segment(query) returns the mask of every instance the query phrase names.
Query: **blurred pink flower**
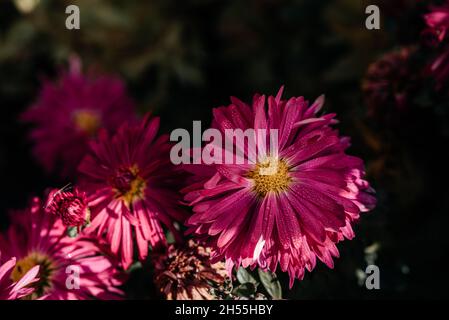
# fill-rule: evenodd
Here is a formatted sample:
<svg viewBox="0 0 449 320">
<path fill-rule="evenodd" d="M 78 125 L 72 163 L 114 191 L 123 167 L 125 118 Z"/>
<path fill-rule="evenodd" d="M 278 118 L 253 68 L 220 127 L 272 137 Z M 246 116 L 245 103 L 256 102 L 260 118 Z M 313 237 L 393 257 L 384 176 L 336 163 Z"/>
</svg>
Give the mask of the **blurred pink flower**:
<svg viewBox="0 0 449 320">
<path fill-rule="evenodd" d="M 62 73 L 57 83 L 44 82 L 37 102 L 22 115 L 23 120 L 33 125 L 30 137 L 34 144 L 34 154 L 48 172 L 56 172 L 65 177 L 71 177 L 76 171 L 77 166 L 87 150 L 88 139 L 96 135 L 100 127 L 111 131 L 116 129 L 123 121 L 134 119 L 135 112 L 133 103 L 126 94 L 124 85 L 120 79 L 105 75 L 96 77 L 82 74 L 79 61 L 75 59 L 71 61 L 70 71 Z"/>
<path fill-rule="evenodd" d="M 17 261 L 11 274 L 11 280 L 18 281 L 34 274 L 28 272 L 39 265 L 38 281 L 32 283 L 34 290 L 29 298 L 36 299 L 65 300 L 90 299 L 94 298 L 101 299 L 118 299 L 124 294 L 117 287 L 123 284 L 123 274 L 118 270 L 114 259 L 106 254 L 106 250 L 93 239 L 84 236 L 75 238 L 71 238 L 66 235 L 66 228 L 60 219 L 52 215 L 47 214 L 43 209 L 43 204 L 39 198 L 34 198 L 29 209 L 13 213 L 11 224 L 6 232 L 0 235 L 0 250 L 8 260 L 15 256 Z M 77 277 L 75 273 L 79 273 L 79 278 L 68 278 L 72 276 Z"/>
<path fill-rule="evenodd" d="M 447 1 L 441 6 L 430 6 L 430 12 L 424 15 L 425 22 L 428 27 L 424 32 L 427 34 L 433 34 L 433 45 L 443 41 L 446 35 L 449 28 L 449 1 Z"/>
<path fill-rule="evenodd" d="M 92 222 L 84 231 L 91 233 L 95 231 L 98 236 L 105 236 L 114 254 L 118 254 L 121 258 L 124 268 L 128 268 L 133 260 L 133 251 L 134 245 L 132 230 L 134 230 L 140 260 L 147 258 L 149 243 L 152 247 L 165 246 L 166 240 L 162 224 L 168 227 L 179 240 L 179 235 L 173 223 L 174 220 L 183 221 L 185 217 L 184 212 L 179 209 L 180 196 L 176 192 L 180 176 L 170 161 L 169 154 L 171 146 L 166 135 L 156 138 L 159 125 L 159 118 L 147 116 L 139 125 L 124 124 L 115 135 L 109 137 L 105 131 L 101 131 L 97 140 L 91 142 L 91 151 L 82 161 L 79 167 L 80 174 L 80 184 L 88 194 L 89 204 L 91 210 Z"/>
<path fill-rule="evenodd" d="M 379 118 L 387 118 L 388 115 L 395 114 L 402 114 L 397 111 L 403 111 L 408 108 L 409 101 L 416 86 L 417 77 L 411 68 L 411 58 L 415 51 L 415 47 L 403 47 L 398 50 L 388 52 L 370 65 L 362 81 L 362 89 L 364 96 L 365 105 L 367 106 L 369 115 Z"/>
<path fill-rule="evenodd" d="M 13 272 L 16 267 L 16 258 L 12 256 L 9 260 L 2 264 L 0 263 L 0 300 L 12 300 L 19 299 L 26 296 L 30 295 L 35 290 L 32 286 L 38 279 L 39 266 L 35 266 L 24 273 L 22 277 L 16 280 L 12 280 L 15 275 Z M 1 251 L 0 253 L 0 260 L 1 262 Z"/>
<path fill-rule="evenodd" d="M 335 114 L 317 115 L 325 100 L 321 96 L 311 105 L 302 97 L 292 98 L 287 101 L 281 99 L 282 88 L 276 97 L 268 97 L 268 111 L 265 106 L 266 96 L 256 95 L 251 106 L 231 97 L 232 105 L 214 109 L 213 126 L 223 133 L 225 129 L 278 129 L 278 150 L 258 157 L 257 163 L 212 165 L 187 165 L 186 169 L 194 173 L 196 182 L 184 189 L 185 199 L 193 208 L 194 213 L 188 220 L 189 231 L 203 238 L 213 249 L 212 262 L 225 258 L 229 273 L 234 266 L 257 267 L 275 272 L 278 264 L 283 272 L 288 272 L 291 286 L 295 278 L 303 279 L 305 269 L 311 271 L 315 266 L 317 257 L 329 267 L 333 268 L 333 258 L 339 255 L 335 244 L 345 238 L 352 239 L 354 235 L 351 225 L 359 218 L 360 214 L 375 207 L 374 191 L 365 179 L 362 159 L 346 155 L 344 151 L 349 145 L 348 139 L 339 137 L 338 132 L 331 128 Z M 248 144 L 235 145 L 237 149 L 244 150 L 244 157 L 248 159 L 257 152 Z M 268 137 L 265 144 L 258 141 L 257 150 L 269 150 Z M 261 170 L 274 167 L 270 175 Z"/>
<path fill-rule="evenodd" d="M 446 48 L 448 49 L 443 52 L 435 59 L 433 61 L 429 66 L 428 73 L 435 78 L 436 84 L 437 89 L 440 89 L 449 77 L 449 48 Z"/>
<path fill-rule="evenodd" d="M 428 73 L 435 78 L 437 89 L 440 89 L 449 77 L 449 45 L 447 42 L 449 26 L 449 1 L 446 0 L 441 6 L 430 6 L 430 13 L 425 14 L 424 18 L 427 28 L 423 31 L 423 35 L 426 42 L 432 46 L 437 48 L 437 55 L 428 66 Z"/>
</svg>

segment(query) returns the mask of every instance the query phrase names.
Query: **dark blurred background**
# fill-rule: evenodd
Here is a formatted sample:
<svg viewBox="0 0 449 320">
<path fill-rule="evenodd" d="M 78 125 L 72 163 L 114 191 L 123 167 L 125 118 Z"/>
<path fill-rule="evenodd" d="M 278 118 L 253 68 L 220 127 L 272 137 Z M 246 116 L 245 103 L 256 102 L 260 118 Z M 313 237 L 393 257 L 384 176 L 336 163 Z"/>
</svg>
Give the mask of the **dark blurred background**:
<svg viewBox="0 0 449 320">
<path fill-rule="evenodd" d="M 230 94 L 249 102 L 255 92 L 275 95 L 281 84 L 286 86 L 285 97 L 302 95 L 311 100 L 324 93 L 326 97 L 325 112 L 337 112 L 342 134 L 352 136 L 352 145 L 348 152 L 366 160 L 368 178 L 378 193 L 378 208 L 364 216 L 355 228 L 356 239 L 340 243 L 341 258 L 336 260 L 335 269 L 331 270 L 321 264 L 290 290 L 285 275 L 281 275 L 285 298 L 429 298 L 444 297 L 449 282 L 445 273 L 448 254 L 449 190 L 447 186 L 449 157 L 444 153 L 448 143 L 447 111 L 449 107 L 447 92 L 421 97 L 419 106 L 398 114 L 396 110 L 390 109 L 375 117 L 370 117 L 362 92 L 362 82 L 369 65 L 390 50 L 418 42 L 423 25 L 421 14 L 424 6 L 414 1 L 317 0 L 249 0 L 120 1 L 92 0 L 79 1 L 45 0 L 0 0 L 0 228 L 7 227 L 7 212 L 12 208 L 23 208 L 32 195 L 40 194 L 49 186 L 60 186 L 67 182 L 46 174 L 32 157 L 26 135 L 29 128 L 18 120 L 18 115 L 36 99 L 42 77 L 55 77 L 70 55 L 76 53 L 81 57 L 84 67 L 121 76 L 126 82 L 130 94 L 136 101 L 141 113 L 151 111 L 161 117 L 162 131 L 167 133 L 174 128 L 191 128 L 193 120 L 202 120 L 204 124 L 210 123 L 212 107 L 228 104 Z M 366 290 L 363 278 L 365 267 L 373 262 L 380 267 L 381 290 Z M 381 9 L 381 30 L 365 29 L 365 7 L 376 2 Z M 70 31 L 65 28 L 65 7 L 71 4 L 79 5 L 81 12 L 81 29 Z M 142 282 L 136 281 L 131 284 L 131 297 L 144 297 L 148 295 Z M 394 116 L 382 117 L 393 112 Z"/>
</svg>

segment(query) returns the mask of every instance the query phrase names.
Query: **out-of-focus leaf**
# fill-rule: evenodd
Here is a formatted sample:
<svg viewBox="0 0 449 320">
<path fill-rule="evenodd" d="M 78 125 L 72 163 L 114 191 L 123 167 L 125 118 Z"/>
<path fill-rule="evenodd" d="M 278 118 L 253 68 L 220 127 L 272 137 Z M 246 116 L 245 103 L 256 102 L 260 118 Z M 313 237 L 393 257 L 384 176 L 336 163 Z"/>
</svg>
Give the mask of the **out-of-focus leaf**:
<svg viewBox="0 0 449 320">
<path fill-rule="evenodd" d="M 13 26 L 9 31 L 4 41 L 0 41 L 0 60 L 8 59 L 17 55 L 30 43 L 35 34 L 35 31 L 33 26 L 30 22 L 26 21 L 21 21 L 13 25 Z"/>
<path fill-rule="evenodd" d="M 132 22 L 123 10 L 105 3 L 96 3 L 92 9 L 93 4 L 89 2 L 82 5 L 80 9 L 82 12 L 86 12 L 84 19 L 90 24 L 95 24 L 100 25 L 107 28 L 125 28 L 129 27 L 130 23 Z M 91 10 L 86 9 L 90 8 Z"/>
<path fill-rule="evenodd" d="M 179 61 L 179 63 L 175 63 L 173 67 L 179 79 L 188 83 L 195 84 L 200 84 L 202 81 L 202 76 L 200 71 L 194 66 L 189 65 L 184 63 L 181 62 L 183 61 Z"/>
</svg>

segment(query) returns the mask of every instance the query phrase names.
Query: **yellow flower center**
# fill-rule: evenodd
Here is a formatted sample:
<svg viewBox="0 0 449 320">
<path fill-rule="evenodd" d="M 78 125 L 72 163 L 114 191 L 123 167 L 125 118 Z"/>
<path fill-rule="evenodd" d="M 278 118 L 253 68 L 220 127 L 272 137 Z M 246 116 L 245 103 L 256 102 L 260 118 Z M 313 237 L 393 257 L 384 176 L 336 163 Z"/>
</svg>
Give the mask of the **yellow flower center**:
<svg viewBox="0 0 449 320">
<path fill-rule="evenodd" d="M 254 188 L 255 192 L 261 196 L 265 196 L 268 192 L 274 192 L 278 193 L 287 190 L 289 185 L 292 180 L 289 174 L 289 168 L 285 161 L 274 158 L 269 157 L 264 161 L 257 163 L 255 169 L 248 173 L 247 177 L 254 181 Z"/>
<path fill-rule="evenodd" d="M 146 182 L 139 174 L 139 169 L 136 164 L 129 168 L 121 168 L 117 170 L 115 176 L 111 177 L 111 182 L 114 191 L 117 198 L 123 199 L 128 206 L 136 200 L 144 198 L 144 191 L 146 186 Z"/>
<path fill-rule="evenodd" d="M 54 265 L 49 257 L 43 254 L 36 252 L 32 252 L 27 256 L 17 261 L 16 265 L 11 274 L 11 280 L 15 282 L 19 281 L 26 273 L 34 267 L 39 265 L 40 267 L 38 276 L 39 280 L 31 285 L 35 288 L 35 292 L 27 298 L 33 299 L 41 296 L 45 293 L 46 289 L 51 286 L 51 276 L 54 269 Z"/>
<path fill-rule="evenodd" d="M 90 136 L 94 136 L 97 132 L 101 124 L 99 115 L 93 111 L 89 110 L 77 110 L 73 115 L 73 120 L 77 128 L 83 132 Z"/>
</svg>

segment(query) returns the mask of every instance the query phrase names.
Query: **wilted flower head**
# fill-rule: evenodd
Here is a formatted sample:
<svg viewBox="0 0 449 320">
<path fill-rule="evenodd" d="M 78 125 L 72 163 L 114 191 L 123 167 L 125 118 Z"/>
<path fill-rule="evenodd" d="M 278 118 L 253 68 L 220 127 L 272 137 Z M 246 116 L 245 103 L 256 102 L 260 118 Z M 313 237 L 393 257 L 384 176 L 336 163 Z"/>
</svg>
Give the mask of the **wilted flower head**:
<svg viewBox="0 0 449 320">
<path fill-rule="evenodd" d="M 376 199 L 371 195 L 373 191 L 365 180 L 362 160 L 345 154 L 345 150 L 349 145 L 348 139 L 340 137 L 337 131 L 331 128 L 335 114 L 318 115 L 324 101 L 322 96 L 311 105 L 301 97 L 281 100 L 282 89 L 276 97 L 268 97 L 268 111 L 265 105 L 266 97 L 258 95 L 254 97 L 252 105 L 248 105 L 235 98 L 231 98 L 231 105 L 214 109 L 214 126 L 222 132 L 229 128 L 278 130 L 278 149 L 270 150 L 269 138 L 257 140 L 257 149 L 267 151 L 260 155 L 255 163 L 251 161 L 251 155 L 258 153 L 251 144 L 236 140 L 232 141 L 237 149 L 244 150 L 245 164 L 218 164 L 185 166 L 196 176 L 196 182 L 184 189 L 185 199 L 193 208 L 194 213 L 187 222 L 191 232 L 203 238 L 212 248 L 213 262 L 225 258 L 229 273 L 234 266 L 257 267 L 275 272 L 278 264 L 284 272 L 289 272 L 292 285 L 295 278 L 303 279 L 305 269 L 311 271 L 315 266 L 317 257 L 328 266 L 333 268 L 333 258 L 339 255 L 336 244 L 345 238 L 352 239 L 354 235 L 351 225 L 359 219 L 360 213 L 373 209 Z M 273 169 L 267 174 L 267 168 Z"/>
<path fill-rule="evenodd" d="M 87 198 L 85 193 L 80 191 L 75 187 L 72 192 L 64 189 L 53 189 L 49 194 L 45 209 L 48 213 L 53 214 L 61 218 L 65 226 L 72 227 L 78 227 L 78 229 L 90 221 L 90 210 L 88 206 Z"/>
<path fill-rule="evenodd" d="M 110 131 L 115 130 L 123 121 L 135 119 L 133 103 L 126 94 L 124 85 L 120 79 L 109 76 L 82 75 L 79 61 L 75 59 L 71 62 L 71 71 L 62 73 L 57 83 L 44 82 L 37 102 L 22 115 L 22 119 L 34 125 L 30 135 L 34 145 L 34 154 L 47 171 L 56 171 L 63 176 L 70 176 L 74 173 L 79 162 L 86 152 L 89 138 L 95 136 L 100 128 L 104 128 Z"/>
<path fill-rule="evenodd" d="M 216 298 L 213 293 L 213 290 L 223 287 L 227 278 L 225 266 L 224 262 L 211 263 L 210 258 L 211 249 L 190 239 L 183 247 L 169 246 L 167 252 L 155 255 L 154 260 L 155 273 L 154 278 L 156 286 L 165 297 L 170 300 L 212 300 Z"/>
<path fill-rule="evenodd" d="M 171 146 L 168 142 L 168 137 L 164 135 L 156 138 L 159 125 L 159 118 L 147 116 L 139 125 L 123 124 L 115 135 L 109 136 L 103 131 L 99 133 L 99 138 L 91 143 L 90 153 L 84 158 L 80 165 L 80 183 L 88 194 L 92 217 L 92 224 L 84 230 L 88 233 L 96 232 L 99 237 L 104 236 L 111 247 L 112 253 L 120 255 L 124 268 L 129 266 L 133 259 L 134 243 L 132 235 L 134 230 L 139 256 L 142 261 L 147 257 L 149 244 L 154 247 L 166 246 L 166 240 L 162 224 L 166 226 L 178 237 L 178 232 L 173 224 L 174 220 L 183 221 L 185 214 L 179 207 L 180 197 L 176 192 L 180 177 L 179 172 L 175 171 L 174 165 L 170 162 L 169 153 Z"/>
<path fill-rule="evenodd" d="M 6 259 L 15 257 L 17 261 L 11 273 L 11 279 L 15 282 L 19 281 L 28 275 L 30 270 L 39 267 L 38 276 L 39 280 L 32 283 L 33 291 L 28 298 L 35 298 L 56 300 L 98 299 L 119 299 L 123 294 L 117 287 L 123 283 L 123 275 L 119 270 L 114 259 L 108 255 L 106 250 L 94 239 L 83 236 L 72 238 L 66 236 L 66 228 L 58 217 L 51 215 L 44 211 L 43 204 L 38 198 L 34 198 L 29 209 L 13 213 L 11 224 L 6 232 L 0 235 L 0 250 Z"/>
<path fill-rule="evenodd" d="M 17 262 L 15 257 L 10 258 L 9 260 L 2 264 L 2 257 L 0 251 L 0 300 L 13 300 L 22 298 L 27 296 L 33 293 L 34 289 L 32 285 L 40 279 L 37 278 L 39 270 L 39 266 L 35 266 L 20 274 L 21 276 L 20 278 L 16 276 Z"/>
<path fill-rule="evenodd" d="M 366 105 L 370 116 L 382 116 L 386 113 L 390 113 L 393 110 L 400 110 L 406 108 L 414 83 L 415 77 L 410 67 L 411 66 L 410 59 L 415 49 L 410 47 L 405 47 L 398 50 L 392 51 L 382 56 L 381 58 L 370 65 L 364 78 L 362 84 L 362 88 Z"/>
</svg>

